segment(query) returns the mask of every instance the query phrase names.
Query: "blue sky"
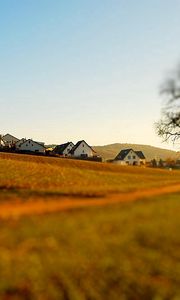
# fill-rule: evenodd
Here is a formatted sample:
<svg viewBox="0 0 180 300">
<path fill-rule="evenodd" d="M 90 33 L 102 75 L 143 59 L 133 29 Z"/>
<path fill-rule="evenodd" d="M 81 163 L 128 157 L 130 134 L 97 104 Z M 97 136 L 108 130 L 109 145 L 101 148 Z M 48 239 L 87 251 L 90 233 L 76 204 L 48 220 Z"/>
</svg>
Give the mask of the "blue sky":
<svg viewBox="0 0 180 300">
<path fill-rule="evenodd" d="M 168 74 L 180 62 L 180 19 L 179 15 L 180 7 L 180 0 L 146 0 L 142 1 L 118 0 L 60 0 L 5 0 L 0 2 L 0 108 L 1 113 L 0 122 L 0 129 L 1 133 L 9 132 L 18 137 L 28 137 L 48 143 L 61 143 L 71 140 L 75 142 L 80 139 L 85 139 L 90 145 L 100 145 L 118 142 L 149 144 L 166 148 L 173 148 L 171 144 L 162 144 L 160 138 L 156 136 L 153 123 L 159 119 L 163 101 L 159 94 L 159 88 L 163 80 Z"/>
</svg>

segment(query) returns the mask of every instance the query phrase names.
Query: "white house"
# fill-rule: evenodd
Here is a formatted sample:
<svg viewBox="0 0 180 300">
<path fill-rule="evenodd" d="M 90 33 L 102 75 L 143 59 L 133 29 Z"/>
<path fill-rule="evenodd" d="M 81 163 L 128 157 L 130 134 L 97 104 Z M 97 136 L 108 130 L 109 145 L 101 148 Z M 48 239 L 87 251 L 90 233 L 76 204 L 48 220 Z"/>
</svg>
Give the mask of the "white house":
<svg viewBox="0 0 180 300">
<path fill-rule="evenodd" d="M 74 147 L 70 150 L 69 154 L 71 154 L 71 156 L 78 157 L 85 157 L 83 158 L 89 157 L 93 157 L 96 153 L 91 146 L 90 146 L 83 140 L 79 141 L 78 141 Z"/>
<path fill-rule="evenodd" d="M 19 139 L 15 137 L 10 134 L 7 134 L 3 136 L 2 139 L 5 145 L 5 146 L 9 146 L 10 147 L 15 145 L 15 143 L 19 141 Z"/>
<path fill-rule="evenodd" d="M 3 148 L 5 145 L 4 141 L 1 139 L 1 136 L 0 139 L 0 148 Z"/>
<path fill-rule="evenodd" d="M 40 143 L 32 140 L 33 139 L 27 139 L 29 140 L 25 140 L 23 143 L 19 144 L 18 149 L 21 151 L 29 151 L 39 153 L 45 153 L 45 148 L 44 143 Z"/>
<path fill-rule="evenodd" d="M 21 144 L 23 144 L 26 140 L 27 139 L 23 138 L 21 139 L 15 143 L 15 148 L 18 150 L 20 150 Z"/>
<path fill-rule="evenodd" d="M 135 151 L 132 149 L 123 149 L 125 150 L 121 150 L 119 154 L 116 157 L 114 161 L 116 163 L 123 165 L 145 165 L 146 161 L 145 157 L 142 151 Z"/>
<path fill-rule="evenodd" d="M 69 153 L 74 146 L 75 145 L 71 142 L 69 142 L 59 145 L 57 145 L 53 150 L 54 153 L 64 156 L 68 156 L 69 154 Z"/>
</svg>

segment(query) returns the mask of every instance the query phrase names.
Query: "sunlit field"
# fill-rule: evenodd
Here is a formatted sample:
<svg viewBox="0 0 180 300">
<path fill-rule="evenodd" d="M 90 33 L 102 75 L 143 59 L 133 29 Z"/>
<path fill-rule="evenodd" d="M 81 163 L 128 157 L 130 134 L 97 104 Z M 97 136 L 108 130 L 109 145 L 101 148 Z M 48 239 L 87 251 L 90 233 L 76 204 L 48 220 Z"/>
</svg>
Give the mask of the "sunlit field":
<svg viewBox="0 0 180 300">
<path fill-rule="evenodd" d="M 114 166 L 116 165 L 111 164 L 87 162 L 75 160 L 52 158 L 34 156 L 0 153 L 0 195 L 3 200 L 12 196 L 12 200 L 16 196 L 20 199 L 26 200 L 30 197 L 35 199 L 39 197 L 48 198 L 65 196 L 84 197 L 101 197 L 114 194 L 115 193 L 123 193 L 168 185 L 176 184 L 180 183 L 180 172 L 176 171 L 171 172 L 166 170 L 156 170 L 148 168 L 130 167 Z"/>
<path fill-rule="evenodd" d="M 99 300 L 180 299 L 180 217 L 180 172 L 174 171 L 134 167 L 123 167 L 110 164 L 86 162 L 74 160 L 0 153 L 0 299 L 75 300 Z"/>
</svg>

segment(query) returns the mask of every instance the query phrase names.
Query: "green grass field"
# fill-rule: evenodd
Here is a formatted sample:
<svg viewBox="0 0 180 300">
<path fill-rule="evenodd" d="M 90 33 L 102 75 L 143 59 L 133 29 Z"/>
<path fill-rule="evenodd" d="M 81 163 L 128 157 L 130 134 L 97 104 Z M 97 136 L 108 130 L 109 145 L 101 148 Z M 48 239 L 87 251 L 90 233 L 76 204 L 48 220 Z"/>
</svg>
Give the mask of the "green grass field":
<svg viewBox="0 0 180 300">
<path fill-rule="evenodd" d="M 178 184 L 180 180 L 180 171 L 173 172 L 141 168 L 118 167 L 108 164 L 90 163 L 59 159 L 0 154 L 0 289 L 0 299 L 27 300 L 121 300 L 137 300 L 142 299 L 153 300 L 180 299 L 180 197 L 179 193 L 147 197 L 138 201 L 129 201 L 108 206 L 88 207 L 65 211 L 39 214 L 17 217 L 10 216 L 4 220 L 1 216 L 1 208 L 6 202 L 13 206 L 17 203 L 33 201 L 35 206 L 41 197 L 51 205 L 51 200 L 54 196 L 60 201 L 65 201 L 62 195 L 79 197 L 90 196 L 89 201 L 100 194 L 110 198 L 112 193 L 124 193 L 124 198 L 130 192 L 168 185 Z"/>
</svg>

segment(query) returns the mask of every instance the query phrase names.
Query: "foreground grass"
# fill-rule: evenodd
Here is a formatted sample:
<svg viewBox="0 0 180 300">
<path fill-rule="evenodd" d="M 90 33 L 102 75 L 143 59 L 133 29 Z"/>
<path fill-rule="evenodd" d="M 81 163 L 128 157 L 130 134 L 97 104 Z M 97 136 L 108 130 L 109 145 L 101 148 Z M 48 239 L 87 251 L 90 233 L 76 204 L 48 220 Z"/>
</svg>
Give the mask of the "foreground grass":
<svg viewBox="0 0 180 300">
<path fill-rule="evenodd" d="M 179 250 L 180 244 L 180 220 L 179 215 L 180 209 L 179 194 L 175 194 L 132 203 L 127 203 L 106 207 L 86 209 L 75 211 L 38 216 L 34 216 L 6 221 L 0 221 L 1 234 L 0 239 L 0 299 L 20 299 L 85 300 L 106 300 L 173 299 L 180 299 L 180 254 Z"/>
<path fill-rule="evenodd" d="M 166 170 L 157 170 L 145 168 L 115 166 L 111 164 L 86 162 L 74 160 L 40 157 L 12 154 L 0 153 L 0 201 L 16 197 L 17 196 L 22 199 L 28 199 L 28 197 L 51 197 L 56 196 L 96 197 L 101 197 L 113 193 L 126 192 L 161 186 L 168 185 L 180 182 L 180 172 L 176 171 L 170 172 Z"/>
</svg>

